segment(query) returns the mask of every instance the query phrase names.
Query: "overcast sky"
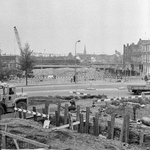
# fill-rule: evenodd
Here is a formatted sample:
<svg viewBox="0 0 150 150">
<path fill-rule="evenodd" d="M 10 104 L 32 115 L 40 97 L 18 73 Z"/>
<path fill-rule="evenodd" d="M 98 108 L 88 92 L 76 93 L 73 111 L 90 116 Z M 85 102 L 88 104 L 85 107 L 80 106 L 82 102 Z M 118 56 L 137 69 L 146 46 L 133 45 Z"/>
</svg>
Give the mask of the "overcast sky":
<svg viewBox="0 0 150 150">
<path fill-rule="evenodd" d="M 3 51 L 3 53 L 10 54 L 19 54 L 19 49 L 15 38 L 14 31 L 14 26 L 16 26 L 20 36 L 22 45 L 23 47 L 26 42 L 30 43 L 30 48 L 36 52 L 60 54 L 67 54 L 71 51 L 74 55 L 75 49 L 75 43 L 77 40 L 81 40 L 81 42 L 77 44 L 77 52 L 83 52 L 85 44 L 86 46 L 87 53 L 95 54 L 99 54 L 103 53 L 108 54 L 114 54 L 116 49 L 117 50 L 122 53 L 123 51 L 123 44 L 129 44 L 138 42 L 139 38 L 144 39 L 150 39 L 150 0 L 0 0 L 0 47 Z"/>
</svg>

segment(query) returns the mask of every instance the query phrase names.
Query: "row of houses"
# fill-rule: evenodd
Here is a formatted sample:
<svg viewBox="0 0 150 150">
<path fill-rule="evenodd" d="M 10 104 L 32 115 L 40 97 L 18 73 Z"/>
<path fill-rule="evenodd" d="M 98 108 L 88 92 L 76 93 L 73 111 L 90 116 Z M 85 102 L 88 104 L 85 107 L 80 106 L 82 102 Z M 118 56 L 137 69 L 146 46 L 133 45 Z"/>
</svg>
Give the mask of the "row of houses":
<svg viewBox="0 0 150 150">
<path fill-rule="evenodd" d="M 120 57 L 116 56 L 115 54 L 113 55 L 109 55 L 103 54 L 99 55 L 93 54 L 88 54 L 87 55 L 86 50 L 85 46 L 84 49 L 83 53 L 78 53 L 77 56 L 81 59 L 77 59 L 76 63 L 79 64 L 87 65 L 88 64 L 107 64 L 119 66 L 121 67 L 118 69 L 127 70 L 136 71 L 142 75 L 149 74 L 150 72 L 150 40 L 145 40 L 139 39 L 139 40 L 136 45 L 135 43 L 124 45 L 123 48 L 123 55 Z M 48 56 L 50 57 L 45 56 L 41 55 L 43 56 L 37 56 L 35 57 L 35 61 L 36 65 L 74 65 L 75 62 L 74 57 L 75 56 L 70 57 L 66 56 L 60 56 L 56 57 Z M 7 55 L 2 55 L 1 58 L 7 65 L 10 68 L 18 68 L 19 66 L 18 61 L 19 63 L 19 56 Z"/>
<path fill-rule="evenodd" d="M 126 69 L 133 70 L 138 72 L 142 75 L 149 74 L 150 72 L 150 40 L 145 40 L 139 39 L 138 43 L 137 44 L 131 43 L 133 44 L 128 44 L 123 46 L 123 67 Z"/>
</svg>

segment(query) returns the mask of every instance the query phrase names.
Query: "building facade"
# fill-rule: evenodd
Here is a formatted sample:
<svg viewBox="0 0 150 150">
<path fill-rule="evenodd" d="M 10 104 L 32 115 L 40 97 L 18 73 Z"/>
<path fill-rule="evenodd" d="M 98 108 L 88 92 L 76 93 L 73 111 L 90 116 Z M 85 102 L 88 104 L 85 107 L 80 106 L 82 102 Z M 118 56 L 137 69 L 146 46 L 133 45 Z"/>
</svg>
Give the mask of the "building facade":
<svg viewBox="0 0 150 150">
<path fill-rule="evenodd" d="M 14 69 L 19 68 L 19 56 L 13 55 L 1 55 L 1 58 L 3 62 L 5 65 L 6 66 L 9 68 L 10 68 Z"/>
<path fill-rule="evenodd" d="M 123 65 L 125 70 L 128 70 L 126 69 L 133 71 L 135 71 L 141 74 L 141 75 L 150 74 L 150 40 L 145 40 L 139 39 L 138 43 L 136 44 L 133 43 L 129 45 L 129 44 L 123 46 Z"/>
</svg>

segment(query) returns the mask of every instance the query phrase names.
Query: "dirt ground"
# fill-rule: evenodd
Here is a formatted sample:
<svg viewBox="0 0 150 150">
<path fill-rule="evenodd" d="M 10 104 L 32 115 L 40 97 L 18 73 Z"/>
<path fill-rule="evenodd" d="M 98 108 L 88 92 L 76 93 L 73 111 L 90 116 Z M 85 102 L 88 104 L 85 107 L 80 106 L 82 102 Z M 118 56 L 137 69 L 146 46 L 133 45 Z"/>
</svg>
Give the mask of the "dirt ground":
<svg viewBox="0 0 150 150">
<path fill-rule="evenodd" d="M 92 135 L 80 133 L 78 133 L 75 131 L 64 129 L 56 131 L 50 131 L 50 129 L 43 129 L 41 125 L 35 122 L 27 120 L 13 119 L 4 119 L 1 121 L 1 125 L 7 124 L 8 128 L 7 131 L 11 133 L 25 137 L 42 143 L 49 144 L 51 149 L 60 150 L 141 150 L 145 149 L 134 145 L 130 145 L 123 143 L 120 142 L 116 140 L 109 140 L 102 137 L 97 137 Z M 39 148 L 25 143 L 24 144 L 20 144 L 20 148 Z M 8 139 L 9 143 L 7 148 L 12 148 L 10 149 L 16 148 L 11 140 L 12 139 Z M 3 128 L 4 130 L 4 125 Z"/>
<path fill-rule="evenodd" d="M 40 124 L 31 120 L 27 120 L 10 118 L 10 116 L 13 117 L 14 115 L 15 114 L 8 115 L 2 116 L 2 121 L 1 119 L 0 123 L 2 126 L 3 131 L 4 129 L 4 125 L 8 124 L 7 125 L 8 127 L 7 131 L 14 134 L 23 136 L 24 137 L 35 140 L 36 141 L 50 145 L 50 148 L 56 150 L 148 150 L 148 147 L 141 147 L 137 144 L 127 144 L 123 143 L 118 140 L 107 140 L 105 136 L 101 136 L 97 137 L 90 134 L 81 133 L 77 133 L 77 131 L 66 129 L 64 129 L 56 131 L 52 131 L 49 129 L 43 129 L 42 124 Z M 96 107 L 92 107 L 92 102 L 97 99 L 83 99 L 85 100 L 80 100 L 76 101 L 76 105 L 80 105 L 81 110 L 85 110 L 87 108 L 85 107 L 90 107 L 91 112 L 90 117 L 94 116 L 96 112 L 98 112 L 99 105 L 105 105 L 105 102 L 96 104 Z M 39 148 L 32 145 L 30 145 L 26 143 L 20 143 L 20 148 Z M 53 104 L 50 104 L 49 108 L 50 112 L 55 112 L 53 111 L 57 110 L 57 105 Z M 11 148 L 11 149 L 15 148 L 15 146 L 10 138 L 9 140 L 8 138 L 8 143 L 7 148 Z M 36 106 L 38 108 L 39 112 L 43 106 L 44 108 L 44 106 L 41 102 L 39 104 L 35 103 L 36 105 L 29 106 L 31 110 L 32 106 Z M 68 103 L 70 102 L 66 102 L 62 103 L 63 107 L 66 103 L 70 104 Z M 51 128 L 54 126 L 52 125 L 49 127 Z M 63 113 L 63 108 L 62 111 Z"/>
</svg>

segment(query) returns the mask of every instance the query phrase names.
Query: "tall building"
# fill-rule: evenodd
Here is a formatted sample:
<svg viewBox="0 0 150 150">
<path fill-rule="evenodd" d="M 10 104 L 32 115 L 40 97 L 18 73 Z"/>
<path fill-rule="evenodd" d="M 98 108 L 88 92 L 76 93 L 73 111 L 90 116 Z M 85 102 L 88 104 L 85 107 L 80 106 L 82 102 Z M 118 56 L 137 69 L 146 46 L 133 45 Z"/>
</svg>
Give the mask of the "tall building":
<svg viewBox="0 0 150 150">
<path fill-rule="evenodd" d="M 130 44 L 124 45 L 123 50 L 123 63 L 124 69 L 127 69 L 139 72 L 141 75 L 150 74 L 150 40 L 145 40 L 139 39 L 138 43 L 136 44 L 133 43 L 129 45 Z"/>
</svg>

